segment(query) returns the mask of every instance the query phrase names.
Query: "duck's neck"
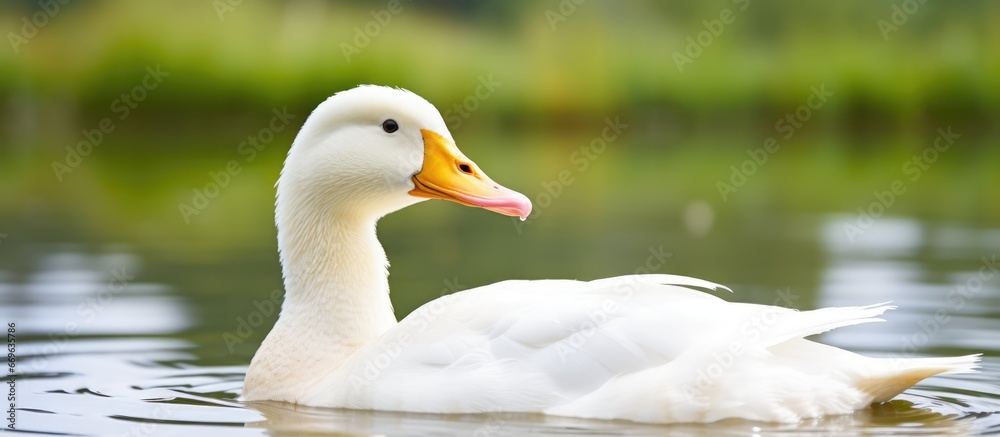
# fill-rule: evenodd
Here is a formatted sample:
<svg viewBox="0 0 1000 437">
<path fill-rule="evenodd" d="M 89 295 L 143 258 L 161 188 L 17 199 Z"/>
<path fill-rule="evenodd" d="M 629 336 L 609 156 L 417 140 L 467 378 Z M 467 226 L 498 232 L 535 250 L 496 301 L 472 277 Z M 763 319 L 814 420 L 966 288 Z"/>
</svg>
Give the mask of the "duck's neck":
<svg viewBox="0 0 1000 437">
<path fill-rule="evenodd" d="M 291 223 L 284 238 L 279 238 L 286 294 L 280 317 L 277 325 L 290 324 L 309 332 L 310 336 L 327 345 L 333 344 L 349 346 L 355 349 L 373 340 L 396 323 L 389 297 L 386 256 L 376 237 L 374 220 L 364 220 L 342 215 L 329 215 L 307 219 L 311 232 L 293 232 L 300 227 Z"/>
<path fill-rule="evenodd" d="M 281 205 L 281 201 L 295 199 L 278 199 L 278 240 L 282 263 L 286 294 L 279 319 L 255 355 L 247 375 L 244 394 L 248 399 L 261 398 L 295 401 L 296 385 L 313 383 L 305 375 L 327 375 L 359 348 L 375 340 L 396 323 L 389 297 L 386 256 L 375 235 L 375 218 L 369 219 L 336 211 L 324 210 L 315 205 Z"/>
</svg>

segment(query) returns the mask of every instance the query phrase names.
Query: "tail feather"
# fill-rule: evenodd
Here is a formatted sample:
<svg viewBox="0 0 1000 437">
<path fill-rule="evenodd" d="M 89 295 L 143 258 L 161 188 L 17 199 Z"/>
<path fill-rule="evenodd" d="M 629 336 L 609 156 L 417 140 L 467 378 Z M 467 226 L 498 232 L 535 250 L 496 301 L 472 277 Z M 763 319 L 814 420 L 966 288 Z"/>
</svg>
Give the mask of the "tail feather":
<svg viewBox="0 0 1000 437">
<path fill-rule="evenodd" d="M 872 403 L 886 402 L 922 380 L 929 377 L 937 375 L 969 373 L 977 371 L 981 358 L 981 354 L 953 357 L 895 359 L 881 359 L 888 362 L 888 370 L 882 375 L 860 379 L 856 385 L 858 389 L 873 396 Z"/>
<path fill-rule="evenodd" d="M 881 322 L 885 320 L 878 317 L 888 310 L 896 309 L 896 306 L 886 305 L 890 302 L 883 302 L 878 304 L 850 307 L 833 307 L 801 312 L 792 312 L 785 314 L 785 318 L 780 325 L 770 330 L 771 335 L 766 342 L 765 347 L 782 343 L 791 340 L 823 333 L 837 328 L 872 322 Z"/>
</svg>

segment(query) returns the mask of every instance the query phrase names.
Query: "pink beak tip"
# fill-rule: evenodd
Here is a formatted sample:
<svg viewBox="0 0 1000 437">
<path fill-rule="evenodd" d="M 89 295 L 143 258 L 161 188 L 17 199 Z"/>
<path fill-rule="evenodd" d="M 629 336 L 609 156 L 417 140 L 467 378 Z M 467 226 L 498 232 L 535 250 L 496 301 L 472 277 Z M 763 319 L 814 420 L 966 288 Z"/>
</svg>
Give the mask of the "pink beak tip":
<svg viewBox="0 0 1000 437">
<path fill-rule="evenodd" d="M 499 192 L 488 197 L 467 198 L 467 201 L 486 209 L 500 214 L 519 217 L 521 221 L 525 221 L 532 211 L 532 205 L 529 199 L 524 195 L 520 193 L 501 186 L 495 186 Z"/>
</svg>

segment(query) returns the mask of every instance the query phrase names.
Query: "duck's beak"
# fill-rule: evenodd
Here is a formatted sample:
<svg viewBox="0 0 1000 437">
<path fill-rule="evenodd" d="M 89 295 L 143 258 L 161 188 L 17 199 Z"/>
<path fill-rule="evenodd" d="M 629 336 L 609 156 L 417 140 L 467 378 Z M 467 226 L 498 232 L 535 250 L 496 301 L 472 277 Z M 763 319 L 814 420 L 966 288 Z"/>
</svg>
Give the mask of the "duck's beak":
<svg viewBox="0 0 1000 437">
<path fill-rule="evenodd" d="M 469 159 L 449 140 L 430 130 L 421 129 L 424 143 L 424 158 L 421 171 L 411 177 L 416 187 L 408 193 L 418 197 L 443 199 L 469 206 L 479 207 L 508 216 L 518 216 L 523 220 L 531 213 L 531 204 L 528 198 L 522 194 L 501 186 L 493 181 L 473 162 Z"/>
</svg>

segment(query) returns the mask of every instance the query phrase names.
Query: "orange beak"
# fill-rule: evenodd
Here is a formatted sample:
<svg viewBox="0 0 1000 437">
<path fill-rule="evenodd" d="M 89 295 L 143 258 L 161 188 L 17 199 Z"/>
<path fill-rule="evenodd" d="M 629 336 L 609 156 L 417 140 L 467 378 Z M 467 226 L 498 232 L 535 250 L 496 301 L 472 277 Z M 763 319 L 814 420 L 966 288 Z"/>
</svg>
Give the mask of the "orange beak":
<svg viewBox="0 0 1000 437">
<path fill-rule="evenodd" d="M 450 141 L 430 130 L 421 129 L 425 148 L 424 159 L 421 171 L 412 177 L 415 188 L 408 193 L 414 196 L 448 200 L 468 206 L 478 207 L 509 216 L 517 216 L 524 220 L 531 213 L 531 204 L 528 198 L 524 195 L 499 185 L 493 181 L 474 163 L 469 159 Z"/>
</svg>

